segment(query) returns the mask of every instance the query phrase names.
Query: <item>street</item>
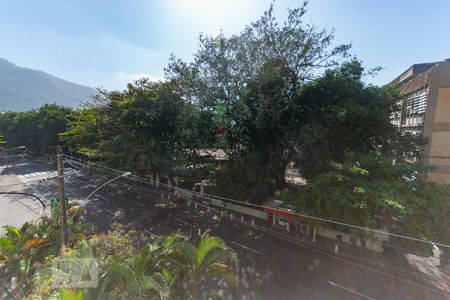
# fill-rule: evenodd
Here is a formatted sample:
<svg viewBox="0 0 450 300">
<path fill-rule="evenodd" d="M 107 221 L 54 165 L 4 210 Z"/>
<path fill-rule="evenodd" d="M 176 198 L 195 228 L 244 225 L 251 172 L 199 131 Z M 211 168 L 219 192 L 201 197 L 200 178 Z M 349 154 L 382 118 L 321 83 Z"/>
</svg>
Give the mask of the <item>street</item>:
<svg viewBox="0 0 450 300">
<path fill-rule="evenodd" d="M 6 170 L 5 166 L 0 166 L 0 225 L 2 226 L 6 225 L 19 226 L 25 222 L 30 222 L 39 217 L 40 214 L 43 213 L 44 205 L 38 201 L 35 197 L 17 194 L 2 194 L 10 191 L 23 192 L 28 191 L 34 195 L 39 194 L 33 190 L 33 185 L 27 186 L 27 181 L 37 177 L 48 176 L 54 173 L 49 170 L 38 174 L 32 172 L 33 167 L 30 169 L 26 166 L 11 173 Z M 0 230 L 0 234 L 4 232 L 3 226 Z"/>
<path fill-rule="evenodd" d="M 239 274 L 240 280 L 240 287 L 234 292 L 224 289 L 220 291 L 225 299 L 449 299 L 449 295 L 431 286 L 425 287 L 423 282 L 409 280 L 399 271 L 368 266 L 325 254 L 313 248 L 290 241 L 242 224 L 237 220 L 233 221 L 213 211 L 208 212 L 206 208 L 187 206 L 185 200 L 178 200 L 176 206 L 169 206 L 164 191 L 151 186 L 139 187 L 126 184 L 128 180 L 124 179 L 104 187 L 93 195 L 86 203 L 87 211 L 86 220 L 96 225 L 100 232 L 106 232 L 115 221 L 148 234 L 165 234 L 178 230 L 193 237 L 206 230 L 220 237 L 238 253 L 240 264 Z M 47 207 L 47 212 L 50 205 L 50 199 L 58 196 L 58 188 L 55 179 L 43 181 L 42 180 L 56 175 L 56 167 L 42 162 L 29 162 L 9 167 L 7 175 L 3 170 L 0 179 L 0 192 L 21 192 L 33 194 L 39 197 Z M 16 195 L 0 195 L 0 225 L 10 224 L 16 226 L 25 221 L 31 221 L 41 213 L 42 205 L 34 199 L 27 200 Z M 111 178 L 94 174 L 87 175 L 82 172 L 66 177 L 66 196 L 72 201 L 81 201 L 96 188 Z M 66 173 L 72 172 L 66 168 Z"/>
</svg>

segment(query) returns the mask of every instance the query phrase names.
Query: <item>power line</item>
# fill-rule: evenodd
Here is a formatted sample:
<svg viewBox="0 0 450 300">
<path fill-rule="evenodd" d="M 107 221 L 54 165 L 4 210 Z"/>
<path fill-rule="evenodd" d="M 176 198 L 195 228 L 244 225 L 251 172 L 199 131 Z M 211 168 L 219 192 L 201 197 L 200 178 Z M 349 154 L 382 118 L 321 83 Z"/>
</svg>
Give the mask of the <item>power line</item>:
<svg viewBox="0 0 450 300">
<path fill-rule="evenodd" d="M 420 287 L 431 290 L 435 292 L 442 293 L 440 290 L 432 288 L 426 286 L 412 281 L 371 267 L 334 255 L 322 250 L 304 245 L 304 243 L 301 243 L 284 234 L 257 225 L 253 226 L 246 221 L 242 222 L 237 220 L 233 223 L 243 224 L 251 227 L 261 232 L 264 232 L 296 245 L 303 247 L 315 252 L 335 258 L 345 262 L 350 263 L 377 273 L 395 278 Z M 370 263 L 375 264 L 407 273 L 415 275 L 421 275 L 407 270 L 391 266 L 358 257 L 345 253 L 343 253 L 347 256 L 351 257 Z M 186 200 L 191 201 L 202 207 L 206 208 L 217 213 L 222 213 L 216 209 L 193 200 L 184 196 L 180 197 Z M 138 188 L 132 187 L 138 190 L 147 191 L 147 188 Z M 154 185 L 156 182 L 142 178 Z M 151 189 L 153 192 L 158 190 Z"/>
<path fill-rule="evenodd" d="M 413 251 L 413 250 L 401 247 L 395 246 L 388 244 L 384 244 L 384 246 L 390 247 L 402 250 L 404 250 L 404 252 L 408 252 L 413 254 L 422 255 L 420 256 L 426 255 L 426 254 Z M 140 191 L 154 192 L 156 193 L 161 192 L 161 190 L 144 188 L 140 187 L 132 187 L 132 189 Z M 351 256 L 357 259 L 362 259 L 361 257 L 355 256 L 345 253 L 343 254 L 346 255 Z M 440 260 L 445 261 L 450 261 L 450 260 L 442 257 L 441 256 Z M 412 273 L 412 272 L 405 270 L 397 268 L 398 269 L 403 271 Z M 384 265 L 385 266 L 389 268 L 395 268 L 395 267 Z M 374 261 L 370 261 L 373 263 L 380 264 L 380 263 Z M 192 201 L 194 200 L 189 200 Z M 370 260 L 365 260 L 368 261 Z"/>
<path fill-rule="evenodd" d="M 365 299 L 371 300 L 375 300 L 375 299 L 361 293 L 353 290 L 354 289 L 347 288 L 339 284 L 329 281 L 328 282 L 333 286 L 338 287 L 351 293 L 356 294 L 356 295 L 361 297 Z"/>
<path fill-rule="evenodd" d="M 385 246 L 403 250 L 406 252 L 408 252 L 420 255 L 425 255 L 422 253 L 416 252 L 410 249 L 403 248 L 388 244 L 385 244 Z M 162 190 L 154 189 L 150 190 L 150 189 L 143 188 L 133 187 L 133 189 L 150 192 L 156 193 L 160 193 L 161 191 Z M 29 185 L 25 183 L 19 183 L 21 184 L 16 184 L 5 186 L 3 186 L 3 188 L 7 187 L 11 187 L 23 185 Z M 151 181 L 149 182 L 153 185 L 157 184 L 153 181 L 148 179 L 142 178 L 138 177 L 140 182 L 143 179 L 146 181 Z M 66 162 L 70 164 L 72 166 L 76 168 L 78 168 L 81 166 L 75 166 L 71 161 L 66 159 Z M 99 170 L 106 167 L 99 165 L 98 166 L 100 167 L 94 167 Z M 109 173 L 113 173 L 112 172 L 116 173 L 117 171 L 113 169 L 107 168 L 110 169 Z M 440 259 L 444 261 L 450 261 L 450 260 L 442 257 Z M 193 191 L 193 193 L 198 195 L 201 197 L 202 195 L 197 193 Z M 76 162 L 77 163 L 86 166 L 88 165 L 82 163 Z M 73 174 L 79 172 L 80 171 L 76 171 L 72 173 L 69 174 Z M 214 198 L 224 198 L 222 197 L 218 197 L 214 196 Z M 358 257 L 352 256 L 358 259 L 362 258 Z M 165 185 L 166 184 L 160 183 L 161 185 Z M 376 262 L 371 262 L 374 263 L 378 263 Z M 234 199 L 229 199 L 232 200 Z"/>
<path fill-rule="evenodd" d="M 295 212 L 289 210 L 289 213 L 298 216 L 328 223 L 355 228 L 361 230 L 369 231 L 375 233 L 379 233 L 388 235 L 402 238 L 416 241 L 446 247 L 450 247 L 450 245 L 443 244 L 416 238 L 398 234 L 391 233 L 381 230 L 373 229 L 342 222 L 332 220 Z M 252 206 L 257 207 L 264 210 L 264 206 L 228 198 L 207 194 L 204 193 L 203 195 L 194 191 L 192 191 L 201 197 L 206 198 L 210 198 L 223 199 L 232 202 Z"/>
<path fill-rule="evenodd" d="M 138 181 L 144 183 L 149 183 L 153 185 L 157 185 L 158 183 L 152 180 L 133 175 L 134 176 L 133 180 Z M 94 166 L 95 169 L 105 171 L 101 168 L 110 169 L 106 172 L 116 174 L 122 172 L 106 167 L 104 167 L 98 164 L 95 164 L 99 167 Z M 203 197 L 200 193 L 193 191 L 188 191 L 194 194 L 195 194 L 199 197 L 205 199 L 210 199 L 207 197 Z M 167 187 L 169 190 L 173 188 L 172 186 L 161 183 L 159 183 L 159 185 Z M 381 263 L 370 260 L 365 260 L 365 261 L 376 264 L 380 264 Z M 396 248 L 404 250 L 406 252 L 410 252 L 409 249 L 402 248 L 400 247 L 396 247 Z M 448 259 L 441 257 L 440 260 L 443 261 L 450 261 Z M 353 257 L 359 260 L 364 260 L 360 257 L 354 256 Z M 401 270 L 405 272 L 411 272 L 407 270 L 396 268 L 399 270 Z M 82 165 L 87 166 L 87 165 L 79 162 L 78 163 Z M 345 253 L 345 255 L 350 256 L 352 255 Z M 388 243 L 384 245 L 386 246 L 390 246 Z M 385 267 L 392 268 L 391 266 L 387 266 Z M 151 192 L 155 192 L 153 189 L 152 191 L 148 191 Z M 221 197 L 216 197 L 219 198 Z M 232 200 L 234 199 L 229 199 Z M 419 254 L 422 255 L 424 254 Z"/>
<path fill-rule="evenodd" d="M 291 243 L 308 249 L 315 252 L 355 265 L 368 270 L 376 273 L 394 278 L 416 286 L 436 292 L 442 294 L 449 295 L 443 291 L 417 283 L 408 279 L 397 276 L 362 264 L 334 255 L 323 250 L 311 247 L 303 244 L 299 242 L 286 237 L 279 233 L 269 229 L 258 226 L 254 227 L 246 221 L 242 222 L 237 220 L 235 221 L 230 221 L 239 224 L 243 224 L 250 227 L 255 229 L 269 234 Z M 197 202 L 198 205 L 206 208 L 210 207 L 203 204 Z M 215 212 L 220 213 L 218 210 L 209 208 L 210 210 Z M 192 201 L 192 200 L 185 198 L 187 200 Z"/>
<path fill-rule="evenodd" d="M 342 254 L 360 260 L 386 267 L 396 269 L 403 272 L 407 272 L 411 274 L 417 274 L 407 270 L 387 265 L 371 260 L 363 259 L 363 258 L 346 253 L 342 252 Z M 147 192 L 159 193 L 163 191 L 156 189 L 151 189 L 139 187 L 131 187 L 135 190 Z M 157 184 L 155 181 L 137 176 L 135 176 L 138 181 L 145 183 L 150 183 L 152 186 Z M 422 253 L 414 252 L 409 249 L 393 246 L 394 245 L 385 244 L 385 246 L 393 247 L 399 249 L 403 250 L 406 252 L 412 252 L 416 254 L 423 255 Z M 107 171 L 107 173 L 113 173 L 114 175 L 122 171 L 117 171 L 113 169 Z M 93 166 L 97 170 L 104 168 L 111 169 L 100 165 L 96 165 L 99 167 Z M 192 191 L 192 193 L 197 195 L 197 196 L 201 197 L 203 196 L 199 193 Z M 439 259 L 442 261 L 450 261 L 450 260 L 442 257 Z M 72 164 L 68 160 L 66 161 L 74 167 L 79 167 Z M 163 185 L 167 187 L 171 187 L 171 186 L 160 183 L 158 184 Z M 82 165 L 87 166 L 87 165 L 82 163 L 76 162 Z M 216 197 L 219 198 L 224 198 L 222 197 Z M 189 200 L 192 201 L 194 200 Z M 307 241 L 302 241 L 305 242 Z"/>
<path fill-rule="evenodd" d="M 152 180 L 134 175 L 131 175 L 137 178 L 132 179 L 144 183 L 149 183 L 152 185 L 157 185 L 158 183 Z M 94 164 L 98 166 L 91 166 L 95 169 L 105 171 L 101 168 L 109 169 L 106 173 L 111 173 L 116 174 L 122 172 L 96 164 Z M 425 255 L 422 253 L 414 252 L 412 250 L 388 244 L 384 244 L 384 246 L 390 247 L 403 250 L 406 252 L 408 252 L 420 255 Z M 161 192 L 161 190 L 153 189 L 149 189 L 133 187 L 133 189 L 150 192 L 157 193 Z M 208 197 L 203 197 L 200 193 L 193 191 L 188 192 L 195 194 L 200 197 L 208 199 Z M 164 187 L 164 186 L 170 188 L 175 188 L 174 187 L 161 183 L 158 184 Z M 439 259 L 442 261 L 450 261 L 450 260 L 442 257 Z M 75 162 L 84 166 L 89 167 L 89 165 L 79 162 Z M 214 198 L 222 198 L 227 199 L 227 198 L 210 195 Z M 80 167 L 72 165 L 69 160 L 66 161 L 74 167 Z M 369 261 L 372 263 L 378 264 L 380 263 L 373 261 Z M 361 260 L 361 257 L 353 256 L 354 257 Z M 408 272 L 410 271 L 399 269 L 403 271 Z M 349 253 L 344 255 L 350 255 Z M 391 267 L 390 265 L 386 267 Z M 252 204 L 256 206 L 256 204 Z M 232 200 L 234 199 L 229 199 Z"/>
<path fill-rule="evenodd" d="M 341 222 L 318 217 L 305 214 L 289 211 L 294 215 L 319 221 L 352 228 L 367 231 L 369 232 L 383 234 L 400 238 L 402 238 L 418 242 L 426 243 L 432 245 L 436 245 L 448 248 L 450 248 L 450 245 L 439 243 L 417 238 L 407 236 L 399 234 L 391 233 L 381 230 L 373 229 L 355 225 Z M 198 192 L 194 191 L 189 191 L 189 192 L 198 196 L 205 199 L 222 199 L 231 202 L 242 204 L 246 206 L 252 206 L 264 210 L 264 206 L 256 204 L 238 200 L 213 195 L 204 193 L 202 194 Z M 153 181 L 153 180 L 137 176 L 138 175 L 132 175 L 128 178 L 132 179 L 149 182 L 153 184 L 158 185 L 172 189 L 173 187 L 169 185 L 162 183 Z M 115 173 L 121 172 L 121 171 L 110 168 L 96 164 L 100 168 L 109 170 Z M 65 157 L 73 157 L 65 155 Z M 81 164 L 87 165 L 86 164 L 79 162 Z M 87 162 L 89 164 L 93 163 Z"/>
<path fill-rule="evenodd" d="M 388 268 L 394 268 L 400 270 L 404 272 L 408 272 L 412 274 L 416 274 L 416 273 L 403 269 L 402 269 L 395 267 L 386 265 L 375 261 L 364 259 L 358 256 L 351 255 L 347 253 L 343 253 L 343 255 L 346 255 L 354 258 L 360 260 L 364 260 L 373 263 L 377 264 L 382 265 Z M 404 252 L 408 252 L 413 254 L 422 255 L 420 256 L 426 255 L 426 254 L 413 251 L 413 250 L 396 246 L 395 246 L 388 244 L 384 244 L 384 246 L 390 247 L 402 250 L 404 250 Z M 161 191 L 162 190 L 144 188 L 140 187 L 132 187 L 132 189 L 140 191 L 145 191 L 147 192 L 160 193 Z M 450 261 L 450 259 L 448 259 L 441 257 L 440 260 L 443 261 Z M 189 201 L 195 201 L 190 199 L 189 199 Z M 204 207 L 208 207 L 210 206 L 206 206 Z"/>
<path fill-rule="evenodd" d="M 138 181 L 144 182 L 148 182 L 154 185 L 158 184 L 155 181 L 144 178 L 142 178 L 138 176 L 133 176 L 137 178 Z M 424 242 L 431 244 L 436 244 L 447 247 L 449 246 L 441 244 L 418 239 L 411 238 L 404 236 L 399 236 L 405 238 L 413 239 L 417 241 Z M 244 204 L 248 204 L 248 203 L 232 199 L 228 199 L 223 197 L 219 197 L 212 195 L 208 195 L 213 197 L 211 198 L 221 198 L 233 201 L 234 202 L 239 202 Z M 96 164 L 101 168 L 105 168 L 115 173 L 120 172 L 110 168 L 101 166 L 101 165 Z M 209 197 L 205 197 L 199 193 L 194 191 L 189 191 L 194 194 L 195 194 L 200 197 L 207 199 Z M 161 183 L 159 183 L 159 185 L 164 186 L 171 188 L 171 186 Z M 403 250 L 409 251 L 409 249 L 401 248 L 402 247 L 397 247 L 395 248 L 399 248 Z M 343 226 L 350 225 L 352 224 L 349 224 L 341 223 L 346 225 Z M 359 227 L 362 229 L 367 230 L 369 229 Z M 305 215 L 302 216 L 309 217 L 311 216 Z M 386 246 L 390 246 L 392 245 L 386 244 Z M 442 260 L 446 260 L 445 258 L 441 258 Z M 326 221 L 330 221 L 331 220 L 327 220 L 323 219 Z M 252 204 L 256 206 L 258 205 Z M 391 234 L 389 235 L 393 235 L 395 234 Z M 99 169 L 98 166 L 97 169 Z M 395 235 L 398 236 L 400 235 Z"/>
</svg>

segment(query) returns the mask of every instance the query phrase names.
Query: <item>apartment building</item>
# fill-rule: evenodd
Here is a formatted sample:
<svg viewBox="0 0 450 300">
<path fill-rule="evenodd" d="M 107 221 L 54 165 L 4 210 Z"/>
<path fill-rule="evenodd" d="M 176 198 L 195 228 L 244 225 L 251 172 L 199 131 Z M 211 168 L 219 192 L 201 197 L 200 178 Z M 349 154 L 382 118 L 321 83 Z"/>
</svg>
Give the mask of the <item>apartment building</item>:
<svg viewBox="0 0 450 300">
<path fill-rule="evenodd" d="M 444 61 L 429 63 L 414 64 L 391 82 L 400 88 L 403 95 L 402 99 L 399 103 L 401 111 L 392 116 L 392 123 L 399 127 L 400 132 L 408 132 L 424 136 L 428 142 L 423 150 L 422 161 L 426 164 L 432 165 L 435 169 L 431 171 L 426 175 L 429 180 L 439 183 L 450 184 L 450 58 Z"/>
</svg>

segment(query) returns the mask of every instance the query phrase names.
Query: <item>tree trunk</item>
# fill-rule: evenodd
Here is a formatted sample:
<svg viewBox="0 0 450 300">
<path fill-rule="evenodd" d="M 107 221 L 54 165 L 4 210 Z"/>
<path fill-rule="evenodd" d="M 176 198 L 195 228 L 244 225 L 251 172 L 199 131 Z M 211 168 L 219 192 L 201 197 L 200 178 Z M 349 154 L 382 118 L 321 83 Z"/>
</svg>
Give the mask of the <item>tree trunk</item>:
<svg viewBox="0 0 450 300">
<path fill-rule="evenodd" d="M 269 174 L 276 180 L 276 189 L 279 190 L 285 189 L 287 185 L 285 175 L 286 167 L 289 162 L 288 158 L 283 157 L 284 147 L 281 145 L 276 145 L 269 148 L 268 158 L 268 162 L 269 166 L 272 171 L 272 174 Z"/>
</svg>

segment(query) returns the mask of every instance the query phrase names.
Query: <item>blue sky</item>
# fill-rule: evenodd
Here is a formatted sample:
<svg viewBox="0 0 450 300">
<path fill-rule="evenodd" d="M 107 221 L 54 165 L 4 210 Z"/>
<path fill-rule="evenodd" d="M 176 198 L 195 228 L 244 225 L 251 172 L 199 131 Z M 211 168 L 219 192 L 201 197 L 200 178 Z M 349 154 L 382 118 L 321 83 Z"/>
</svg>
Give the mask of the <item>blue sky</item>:
<svg viewBox="0 0 450 300">
<path fill-rule="evenodd" d="M 269 5 L 271 0 L 87 0 L 68 1 L 44 0 L 34 1 L 0 0 L 0 56 L 18 65 L 42 70 L 65 79 L 94 87 L 102 86 L 108 89 L 123 89 L 128 82 L 144 75 L 159 78 L 164 75 L 164 68 L 171 53 L 189 61 L 197 46 L 198 33 L 217 34 L 221 29 L 227 35 L 239 32 L 245 25 L 258 18 Z M 413 63 L 437 61 L 450 57 L 450 0 L 421 1 L 417 0 L 311 0 L 306 20 L 318 26 L 335 29 L 336 43 L 353 43 L 352 53 L 362 60 L 366 67 L 381 66 L 385 68 L 376 77 L 367 79 L 370 83 L 385 84 Z M 277 0 L 275 4 L 275 13 L 282 21 L 286 16 L 286 7 L 297 7 L 301 1 Z"/>
</svg>

